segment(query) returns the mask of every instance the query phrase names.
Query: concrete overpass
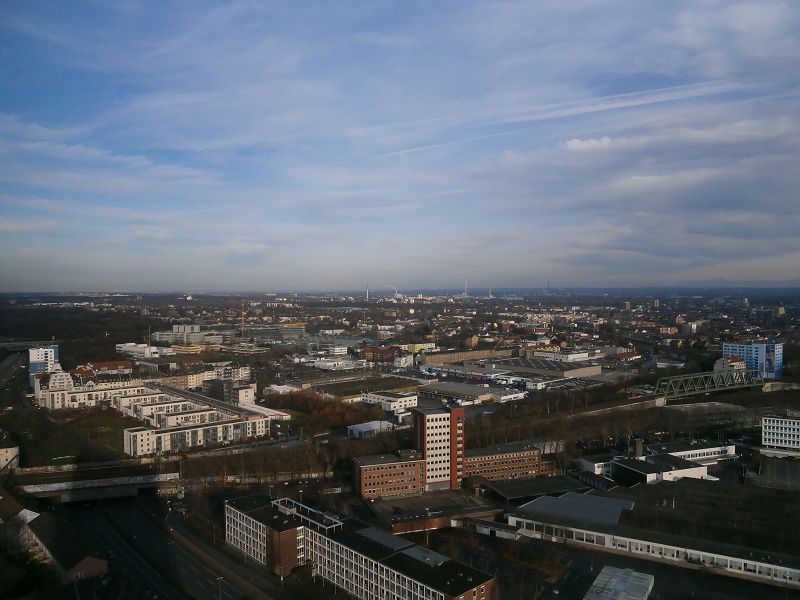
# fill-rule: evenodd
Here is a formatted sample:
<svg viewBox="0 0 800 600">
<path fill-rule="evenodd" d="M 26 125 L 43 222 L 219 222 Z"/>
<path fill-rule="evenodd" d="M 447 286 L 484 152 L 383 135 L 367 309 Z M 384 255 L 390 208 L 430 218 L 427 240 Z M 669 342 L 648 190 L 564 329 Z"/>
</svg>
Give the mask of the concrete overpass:
<svg viewBox="0 0 800 600">
<path fill-rule="evenodd" d="M 49 498 L 56 502 L 67 502 L 130 496 L 136 495 L 141 489 L 164 488 L 169 489 L 177 487 L 180 480 L 178 463 L 164 463 L 160 464 L 90 467 L 77 467 L 73 469 L 44 472 L 15 472 L 15 485 L 18 490 L 38 498 Z"/>
</svg>

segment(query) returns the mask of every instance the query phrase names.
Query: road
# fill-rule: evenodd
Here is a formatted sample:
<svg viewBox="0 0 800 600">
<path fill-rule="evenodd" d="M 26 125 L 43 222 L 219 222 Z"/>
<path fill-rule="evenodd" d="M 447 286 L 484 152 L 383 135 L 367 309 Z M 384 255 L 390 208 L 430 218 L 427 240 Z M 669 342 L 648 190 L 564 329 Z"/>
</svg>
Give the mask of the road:
<svg viewBox="0 0 800 600">
<path fill-rule="evenodd" d="M 97 547 L 113 552 L 114 558 L 109 561 L 109 567 L 112 577 L 118 572 L 123 574 L 127 579 L 134 581 L 141 590 L 143 596 L 148 593 L 157 595 L 157 598 L 181 600 L 184 596 L 171 585 L 145 560 L 125 541 L 103 515 L 98 511 L 96 506 L 71 506 L 67 509 L 69 520 L 86 533 L 87 538 L 94 540 Z"/>
<path fill-rule="evenodd" d="M 225 579 L 219 580 L 220 575 L 197 559 L 194 555 L 173 540 L 132 502 L 117 502 L 105 511 L 115 526 L 134 538 L 137 545 L 176 579 L 182 589 L 192 597 L 202 600 L 238 600 L 249 596 Z M 166 521 L 169 525 L 169 520 L 182 518 L 179 513 L 168 513 Z"/>
<path fill-rule="evenodd" d="M 17 373 L 19 369 L 23 368 L 24 360 L 24 355 L 20 352 L 19 352 L 8 355 L 0 364 L 0 389 L 6 388 L 13 377 Z"/>
</svg>

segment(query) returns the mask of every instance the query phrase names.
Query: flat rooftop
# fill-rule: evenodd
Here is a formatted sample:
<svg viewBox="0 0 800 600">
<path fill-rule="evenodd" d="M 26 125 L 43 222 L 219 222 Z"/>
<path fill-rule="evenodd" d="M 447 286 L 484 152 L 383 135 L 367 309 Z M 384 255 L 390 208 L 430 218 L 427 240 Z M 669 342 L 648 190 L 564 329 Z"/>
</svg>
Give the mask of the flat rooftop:
<svg viewBox="0 0 800 600">
<path fill-rule="evenodd" d="M 488 387 L 455 382 L 440 382 L 426 385 L 420 388 L 419 392 L 426 392 L 452 394 L 469 397 L 477 397 L 486 395 L 492 393 L 492 389 Z"/>
<path fill-rule="evenodd" d="M 482 484 L 486 488 L 490 489 L 504 499 L 510 501 L 538 496 L 588 491 L 590 486 L 564 475 L 555 475 L 523 479 L 519 479 L 495 481 L 488 481 Z"/>
<path fill-rule="evenodd" d="M 448 557 L 374 527 L 368 527 L 360 529 L 348 528 L 329 535 L 330 538 L 365 556 L 380 562 L 386 566 L 446 595 L 456 597 L 475 587 L 490 581 L 493 577 L 469 566 L 452 560 Z"/>
<path fill-rule="evenodd" d="M 512 513 L 527 518 L 546 521 L 551 518 L 562 519 L 576 519 L 593 524 L 612 525 L 619 524 L 623 511 L 631 511 L 635 504 L 630 500 L 589 495 L 568 492 L 559 497 L 543 496 L 519 507 Z"/>
<path fill-rule="evenodd" d="M 591 366 L 597 366 L 597 361 L 595 360 L 564 362 L 540 358 L 505 358 L 494 361 L 494 363 L 510 369 L 513 371 L 514 368 L 533 369 L 547 370 L 564 372 Z"/>
<path fill-rule="evenodd" d="M 735 444 L 722 443 L 717 441 L 698 440 L 700 441 L 686 441 L 654 444 L 646 445 L 647 451 L 655 454 L 692 451 L 693 450 L 700 450 L 718 448 L 724 448 Z"/>
<path fill-rule="evenodd" d="M 498 454 L 505 454 L 525 452 L 534 450 L 541 451 L 541 445 L 537 444 L 535 440 L 522 440 L 512 442 L 479 448 L 469 449 L 465 450 L 465 457 L 471 457 L 490 456 Z"/>
<path fill-rule="evenodd" d="M 402 462 L 407 462 L 410 460 L 423 460 L 420 454 L 414 458 L 402 458 L 395 454 L 385 454 L 383 455 L 374 455 L 357 457 L 353 458 L 354 464 L 358 466 L 368 466 L 386 464 L 390 464 Z"/>
<path fill-rule="evenodd" d="M 386 391 L 373 391 L 372 394 L 386 398 L 395 399 L 405 399 L 411 397 L 416 397 L 418 393 L 412 392 L 404 392 L 402 393 Z"/>
</svg>

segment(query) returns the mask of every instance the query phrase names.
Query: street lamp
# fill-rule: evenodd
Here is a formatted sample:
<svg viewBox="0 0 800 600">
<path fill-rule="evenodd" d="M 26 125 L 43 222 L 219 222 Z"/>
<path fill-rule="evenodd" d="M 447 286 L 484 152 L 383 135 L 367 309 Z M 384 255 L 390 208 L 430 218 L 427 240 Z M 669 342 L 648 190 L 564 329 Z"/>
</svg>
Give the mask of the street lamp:
<svg viewBox="0 0 800 600">
<path fill-rule="evenodd" d="M 223 580 L 223 576 L 219 576 L 218 578 L 217 576 L 218 590 L 218 596 L 219 600 L 222 600 L 222 594 L 221 585 Z"/>
</svg>

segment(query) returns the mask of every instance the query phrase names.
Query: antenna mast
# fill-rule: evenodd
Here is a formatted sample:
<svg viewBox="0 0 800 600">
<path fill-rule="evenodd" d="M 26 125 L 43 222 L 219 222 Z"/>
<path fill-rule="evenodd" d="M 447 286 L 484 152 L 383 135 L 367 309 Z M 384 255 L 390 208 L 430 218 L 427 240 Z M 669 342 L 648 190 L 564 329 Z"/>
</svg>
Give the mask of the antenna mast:
<svg viewBox="0 0 800 600">
<path fill-rule="evenodd" d="M 244 300 L 242 300 L 241 303 L 241 337 L 244 338 L 245 334 L 245 317 Z"/>
</svg>

